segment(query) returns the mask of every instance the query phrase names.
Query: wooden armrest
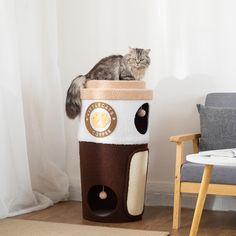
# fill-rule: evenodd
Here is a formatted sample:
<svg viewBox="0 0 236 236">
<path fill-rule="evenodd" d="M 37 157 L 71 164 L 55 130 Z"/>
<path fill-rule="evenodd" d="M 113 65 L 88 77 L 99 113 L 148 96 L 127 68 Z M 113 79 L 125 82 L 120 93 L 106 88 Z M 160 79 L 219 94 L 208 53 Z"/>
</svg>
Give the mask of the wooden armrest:
<svg viewBox="0 0 236 236">
<path fill-rule="evenodd" d="M 187 134 L 172 136 L 168 139 L 172 142 L 176 142 L 177 143 L 186 141 L 190 141 L 195 139 L 199 139 L 201 136 L 201 134 L 197 133 L 189 133 L 191 134 Z"/>
</svg>

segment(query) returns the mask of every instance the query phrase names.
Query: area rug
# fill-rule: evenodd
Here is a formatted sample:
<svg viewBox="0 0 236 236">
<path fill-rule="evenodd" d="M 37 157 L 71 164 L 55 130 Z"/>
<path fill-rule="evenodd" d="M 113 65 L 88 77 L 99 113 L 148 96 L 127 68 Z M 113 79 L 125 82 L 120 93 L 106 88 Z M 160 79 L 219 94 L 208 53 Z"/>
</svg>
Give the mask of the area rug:
<svg viewBox="0 0 236 236">
<path fill-rule="evenodd" d="M 7 219 L 3 219 L 5 220 L 0 220 L 0 235 L 9 236 L 168 236 L 169 234 L 168 232 L 150 231 L 139 230 L 125 229 L 110 227 L 92 226 L 71 224 L 55 223 L 37 221 L 23 220 Z"/>
</svg>

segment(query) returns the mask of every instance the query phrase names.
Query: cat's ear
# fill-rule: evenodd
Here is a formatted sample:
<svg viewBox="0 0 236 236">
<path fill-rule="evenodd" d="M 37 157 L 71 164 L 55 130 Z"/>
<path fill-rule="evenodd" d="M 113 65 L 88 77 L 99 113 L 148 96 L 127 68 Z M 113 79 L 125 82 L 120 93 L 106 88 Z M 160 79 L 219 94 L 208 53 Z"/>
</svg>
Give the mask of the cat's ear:
<svg viewBox="0 0 236 236">
<path fill-rule="evenodd" d="M 151 50 L 152 49 L 150 49 L 145 49 L 145 51 L 148 55 Z"/>
<path fill-rule="evenodd" d="M 128 49 L 129 47 L 129 52 L 130 54 L 133 50 L 133 48 L 129 46 Z"/>
</svg>

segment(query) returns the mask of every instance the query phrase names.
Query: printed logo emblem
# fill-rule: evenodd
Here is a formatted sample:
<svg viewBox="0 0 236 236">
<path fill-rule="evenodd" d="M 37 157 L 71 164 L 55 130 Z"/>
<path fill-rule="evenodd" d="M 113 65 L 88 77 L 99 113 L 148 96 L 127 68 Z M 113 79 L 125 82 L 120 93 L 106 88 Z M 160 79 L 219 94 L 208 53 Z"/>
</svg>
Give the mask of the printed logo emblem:
<svg viewBox="0 0 236 236">
<path fill-rule="evenodd" d="M 106 103 L 102 102 L 95 102 L 90 105 L 87 109 L 85 115 L 85 121 L 86 127 L 90 133 L 92 135 L 96 137 L 105 137 L 111 134 L 115 128 L 117 123 L 117 118 L 116 114 L 114 110 L 111 106 Z"/>
</svg>

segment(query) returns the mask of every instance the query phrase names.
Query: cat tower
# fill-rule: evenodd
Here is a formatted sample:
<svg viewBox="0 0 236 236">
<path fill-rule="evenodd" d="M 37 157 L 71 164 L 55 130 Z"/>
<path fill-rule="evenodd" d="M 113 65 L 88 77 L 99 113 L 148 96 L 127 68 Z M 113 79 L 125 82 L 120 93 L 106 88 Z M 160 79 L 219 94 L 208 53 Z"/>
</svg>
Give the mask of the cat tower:
<svg viewBox="0 0 236 236">
<path fill-rule="evenodd" d="M 83 217 L 88 220 L 103 222 L 126 222 L 140 220 L 144 211 L 145 191 L 148 162 L 148 147 L 149 135 L 148 124 L 149 102 L 152 98 L 152 91 L 145 88 L 145 81 L 122 81 L 92 80 L 87 82 L 86 88 L 81 89 L 82 109 L 79 124 L 79 138 L 82 194 Z"/>
</svg>

